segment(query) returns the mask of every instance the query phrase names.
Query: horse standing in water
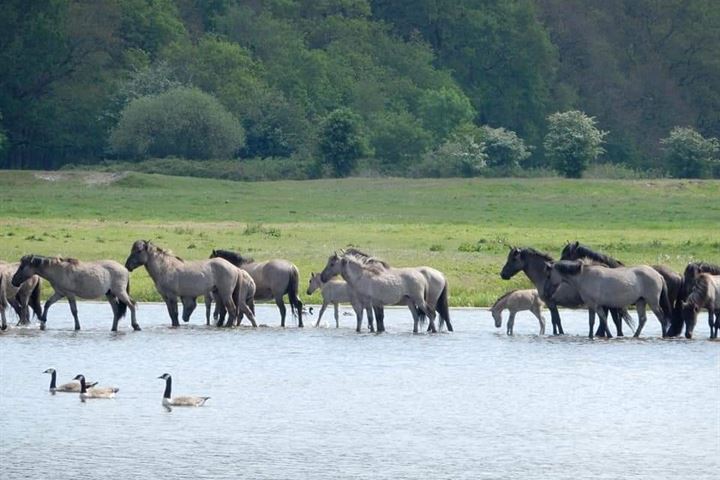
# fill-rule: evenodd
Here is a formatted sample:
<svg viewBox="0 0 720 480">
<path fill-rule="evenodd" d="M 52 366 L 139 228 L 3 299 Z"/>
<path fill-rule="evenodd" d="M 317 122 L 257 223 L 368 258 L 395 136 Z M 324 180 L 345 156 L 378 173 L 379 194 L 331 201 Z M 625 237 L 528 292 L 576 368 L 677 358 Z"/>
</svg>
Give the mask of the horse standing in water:
<svg viewBox="0 0 720 480">
<path fill-rule="evenodd" d="M 0 262 L 0 316 L 2 319 L 2 330 L 7 329 L 6 316 L 6 310 L 8 305 L 12 307 L 19 319 L 17 325 L 28 325 L 30 322 L 30 308 L 33 311 L 38 319 L 42 317 L 42 306 L 40 301 L 41 289 L 41 284 L 40 277 L 36 275 L 29 278 L 18 287 L 12 286 L 12 277 L 19 266 L 19 262 L 13 263 L 8 263 Z"/>
<path fill-rule="evenodd" d="M 357 318 L 356 332 L 360 332 L 364 310 L 373 306 L 404 304 L 410 309 L 414 321 L 413 332 L 418 334 L 418 327 L 420 319 L 419 312 L 423 313 L 430 321 L 431 331 L 436 331 L 433 321 L 434 313 L 426 301 L 426 296 L 428 289 L 427 280 L 417 269 L 405 268 L 393 268 L 386 265 L 382 266 L 368 258 L 364 259 L 358 256 L 333 253 L 321 273 L 321 280 L 326 281 L 337 275 L 341 275 L 354 291 L 356 299 L 353 305 Z"/>
<path fill-rule="evenodd" d="M 587 259 L 596 264 L 604 265 L 610 268 L 625 267 L 624 263 L 608 255 L 597 252 L 586 246 L 576 241 L 567 243 L 563 249 L 561 256 L 561 260 L 580 260 Z M 668 296 L 672 305 L 674 305 L 683 283 L 683 278 L 669 267 L 662 265 L 652 265 L 652 267 L 662 276 L 666 283 L 668 290 Z M 616 310 L 611 310 L 612 315 L 618 331 L 618 336 L 622 336 L 621 324 Z M 600 323 L 596 335 L 601 336 L 606 335 Z M 623 309 L 621 312 L 624 317 L 628 315 L 628 311 Z"/>
<path fill-rule="evenodd" d="M 683 313 L 683 302 L 687 300 L 688 296 L 695 286 L 696 280 L 701 273 L 708 273 L 714 275 L 720 275 L 720 265 L 717 265 L 705 262 L 691 262 L 686 267 L 683 274 L 682 284 L 674 304 L 673 315 L 672 322 L 668 330 L 668 336 L 673 337 L 677 336 L 681 334 L 685 325 L 686 334 L 690 325 L 687 321 L 688 316 Z M 689 333 L 692 335 L 692 326 Z"/>
<path fill-rule="evenodd" d="M 513 335 L 514 323 L 516 314 L 521 311 L 530 311 L 538 319 L 540 326 L 539 335 L 544 335 L 545 329 L 545 320 L 541 312 L 544 305 L 537 290 L 533 289 L 528 289 L 524 290 L 513 290 L 499 297 L 490 309 L 491 314 L 495 322 L 495 327 L 500 328 L 502 324 L 502 312 L 509 309 L 509 316 L 506 331 L 507 335 Z"/>
<path fill-rule="evenodd" d="M 257 263 L 253 259 L 228 250 L 213 250 L 209 258 L 222 258 L 249 273 L 255 283 L 256 288 L 254 299 L 258 301 L 274 299 L 281 315 L 281 326 L 285 328 L 286 308 L 282 297 L 287 293 L 292 313 L 298 317 L 298 327 L 303 328 L 302 311 L 303 305 L 298 296 L 299 280 L 299 272 L 296 266 L 287 260 L 277 259 Z"/>
<path fill-rule="evenodd" d="M 713 275 L 705 273 L 701 273 L 695 279 L 694 285 L 691 292 L 687 295 L 687 300 L 683 301 L 682 308 L 683 318 L 686 325 L 686 338 L 692 338 L 693 331 L 697 320 L 697 315 L 701 308 L 707 309 L 708 313 L 708 322 L 710 330 L 710 339 L 716 339 L 720 328 L 720 275 Z"/>
<path fill-rule="evenodd" d="M 130 254 L 126 261 L 126 268 L 130 271 L 144 265 L 166 305 L 173 327 L 179 326 L 177 300 L 181 299 L 183 303 L 183 321 L 187 322 L 196 306 L 196 299 L 200 296 L 207 298 L 215 292 L 223 303 L 230 316 L 227 326 L 233 326 L 240 310 L 247 314 L 254 326 L 256 326 L 252 312 L 241 300 L 239 293 L 242 289 L 241 279 L 235 266 L 221 258 L 198 261 L 185 261 L 145 240 L 137 240 L 132 246 Z"/>
<path fill-rule="evenodd" d="M 50 306 L 62 298 L 67 297 L 74 320 L 75 330 L 80 330 L 76 298 L 95 299 L 105 295 L 113 311 L 113 322 L 111 331 L 117 331 L 118 323 L 129 307 L 131 314 L 131 325 L 134 330 L 140 330 L 135 313 L 135 301 L 129 296 L 129 272 L 120 264 L 111 260 L 84 262 L 72 258 L 50 257 L 35 255 L 27 255 L 22 258 L 19 266 L 12 279 L 13 286 L 18 287 L 29 278 L 36 275 L 46 279 L 54 289 L 53 295 L 46 301 L 40 321 L 40 328 L 44 331 Z"/>
<path fill-rule="evenodd" d="M 645 306 L 649 305 L 661 324 L 663 337 L 666 336 L 667 323 L 670 319 L 672 312 L 664 279 L 657 271 L 648 266 L 608 268 L 603 266 L 585 264 L 579 261 L 562 261 L 545 264 L 546 279 L 544 286 L 544 297 L 553 298 L 556 291 L 563 285 L 569 284 L 577 290 L 584 304 L 596 311 L 607 332 L 607 314 L 603 307 L 622 308 L 635 304 L 638 312 L 639 324 L 634 336 L 639 336 L 646 322 Z"/>
</svg>

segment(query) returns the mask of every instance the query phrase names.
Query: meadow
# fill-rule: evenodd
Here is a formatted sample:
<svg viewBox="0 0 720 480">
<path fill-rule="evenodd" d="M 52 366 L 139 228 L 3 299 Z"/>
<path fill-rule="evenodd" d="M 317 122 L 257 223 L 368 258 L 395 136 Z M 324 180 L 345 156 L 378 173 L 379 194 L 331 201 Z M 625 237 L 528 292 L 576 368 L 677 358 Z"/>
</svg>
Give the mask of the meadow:
<svg viewBox="0 0 720 480">
<path fill-rule="evenodd" d="M 720 181 L 672 180 L 458 179 L 357 178 L 334 180 L 262 182 L 252 183 L 131 173 L 1 171 L 0 182 L 0 260 L 15 261 L 27 253 L 68 256 L 87 259 L 111 258 L 124 263 L 134 239 L 148 239 L 186 259 L 207 258 L 213 248 L 229 248 L 261 259 L 283 256 L 300 267 L 302 300 L 317 303 L 320 297 L 303 295 L 311 271 L 321 270 L 330 252 L 353 245 L 400 266 L 426 264 L 444 271 L 450 280 L 452 306 L 487 306 L 506 290 L 530 285 L 522 274 L 507 282 L 498 277 L 510 245 L 532 246 L 557 256 L 566 241 L 577 239 L 629 263 L 663 263 L 680 270 L 692 259 L 720 263 Z M 139 301 L 156 301 L 160 299 L 144 269 L 131 274 L 132 294 Z"/>
</svg>

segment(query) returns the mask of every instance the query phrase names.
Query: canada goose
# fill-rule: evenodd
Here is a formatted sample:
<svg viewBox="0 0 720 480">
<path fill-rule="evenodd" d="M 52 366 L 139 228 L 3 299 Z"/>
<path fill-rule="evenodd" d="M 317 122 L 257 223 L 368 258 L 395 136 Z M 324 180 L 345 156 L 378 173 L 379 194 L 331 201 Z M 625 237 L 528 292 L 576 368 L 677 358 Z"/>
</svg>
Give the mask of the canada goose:
<svg viewBox="0 0 720 480">
<path fill-rule="evenodd" d="M 180 396 L 172 398 L 171 396 L 172 384 L 172 378 L 170 374 L 166 373 L 158 377 L 158 379 L 164 379 L 166 383 L 162 404 L 168 411 L 171 411 L 171 407 L 176 406 L 180 407 L 181 406 L 198 407 L 203 405 L 211 397 L 193 396 Z"/>
<path fill-rule="evenodd" d="M 51 378 L 49 390 L 53 394 L 57 392 L 64 392 L 77 393 L 81 391 L 81 385 L 79 381 L 74 380 L 68 383 L 56 386 L 56 370 L 53 368 L 49 368 L 42 373 L 46 373 L 51 374 Z M 97 385 L 97 382 L 87 382 L 87 386 L 90 387 Z"/>
<path fill-rule="evenodd" d="M 80 381 L 80 397 L 82 401 L 89 399 L 105 399 L 114 398 L 119 389 L 115 387 L 97 387 L 87 388 L 85 377 L 79 373 L 74 379 Z"/>
</svg>

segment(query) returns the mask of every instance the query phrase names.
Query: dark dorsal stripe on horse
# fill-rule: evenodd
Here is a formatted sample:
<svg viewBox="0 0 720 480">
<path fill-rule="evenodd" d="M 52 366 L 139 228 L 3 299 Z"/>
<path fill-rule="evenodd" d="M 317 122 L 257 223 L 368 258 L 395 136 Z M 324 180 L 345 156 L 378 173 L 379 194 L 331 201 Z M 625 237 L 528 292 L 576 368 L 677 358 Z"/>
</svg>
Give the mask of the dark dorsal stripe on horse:
<svg viewBox="0 0 720 480">
<path fill-rule="evenodd" d="M 576 275 L 581 272 L 582 266 L 582 262 L 578 261 L 573 261 L 563 260 L 555 263 L 554 266 L 561 274 L 572 275 Z"/>
<path fill-rule="evenodd" d="M 34 267 L 38 267 L 52 264 L 63 263 L 67 263 L 73 265 L 77 265 L 80 263 L 78 259 L 74 258 L 66 257 L 50 257 L 39 255 L 33 254 L 29 254 L 31 255 L 26 255 L 21 258 L 21 264 L 29 264 Z"/>
<path fill-rule="evenodd" d="M 370 255 L 353 247 L 354 248 L 348 248 L 342 252 L 346 255 L 351 255 L 362 260 L 366 264 L 376 263 L 381 265 L 386 268 L 391 268 L 389 263 L 383 260 L 376 257 Z"/>
<path fill-rule="evenodd" d="M 224 258 L 224 259 L 229 261 L 235 265 L 238 266 L 249 263 L 253 263 L 254 259 L 250 257 L 239 255 L 241 254 L 228 250 L 218 249 L 212 251 L 212 256 Z"/>
<path fill-rule="evenodd" d="M 519 290 L 520 289 L 515 289 L 507 292 L 497 299 L 491 307 L 491 310 L 495 308 L 497 305 L 499 303 L 507 297 L 513 293 Z"/>
<path fill-rule="evenodd" d="M 184 259 L 174 254 L 171 250 L 162 248 L 154 244 L 151 241 L 147 240 L 149 241 L 145 241 L 147 247 L 150 247 L 156 251 L 164 255 L 172 257 L 184 263 Z"/>
</svg>

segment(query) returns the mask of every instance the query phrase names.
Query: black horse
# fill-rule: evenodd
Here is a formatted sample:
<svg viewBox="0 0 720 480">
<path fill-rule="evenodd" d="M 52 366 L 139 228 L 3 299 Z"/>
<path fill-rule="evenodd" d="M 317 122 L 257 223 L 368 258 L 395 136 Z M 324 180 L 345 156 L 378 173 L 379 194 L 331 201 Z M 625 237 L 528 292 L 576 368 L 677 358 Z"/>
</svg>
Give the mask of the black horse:
<svg viewBox="0 0 720 480">
<path fill-rule="evenodd" d="M 696 319 L 694 316 L 683 315 L 683 303 L 688 297 L 695 286 L 697 276 L 702 273 L 707 273 L 715 275 L 720 275 L 720 265 L 713 264 L 705 262 L 690 262 L 685 269 L 682 278 L 682 282 L 677 295 L 673 303 L 673 313 L 671 323 L 666 336 L 672 337 L 679 336 L 683 330 L 683 326 L 685 326 L 685 336 L 691 338 Z"/>
<path fill-rule="evenodd" d="M 561 260 L 573 260 L 588 259 L 595 263 L 604 265 L 610 268 L 615 268 L 625 266 L 624 263 L 608 255 L 597 252 L 586 246 L 576 241 L 567 243 L 562 251 Z M 652 265 L 652 268 L 658 272 L 665 280 L 670 302 L 674 305 L 683 283 L 683 278 L 669 267 L 662 265 Z M 616 313 L 611 310 L 615 323 L 618 328 L 618 335 L 620 335 L 621 324 L 617 318 Z M 598 328 L 597 335 L 603 337 L 605 333 L 601 324 Z M 627 310 L 620 310 L 625 314 L 627 314 Z"/>
</svg>

